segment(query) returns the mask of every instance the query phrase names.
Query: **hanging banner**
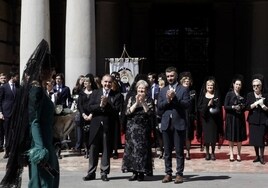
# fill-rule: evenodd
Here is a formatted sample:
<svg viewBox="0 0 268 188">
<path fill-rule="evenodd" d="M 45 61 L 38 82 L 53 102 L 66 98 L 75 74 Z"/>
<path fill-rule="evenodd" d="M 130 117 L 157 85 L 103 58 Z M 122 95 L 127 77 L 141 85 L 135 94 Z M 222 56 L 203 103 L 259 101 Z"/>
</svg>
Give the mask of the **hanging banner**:
<svg viewBox="0 0 268 188">
<path fill-rule="evenodd" d="M 139 74 L 139 62 L 140 58 L 107 58 L 105 59 L 109 61 L 109 66 L 110 74 L 113 72 L 119 72 L 121 80 L 123 83 L 131 85 L 136 75 Z"/>
</svg>

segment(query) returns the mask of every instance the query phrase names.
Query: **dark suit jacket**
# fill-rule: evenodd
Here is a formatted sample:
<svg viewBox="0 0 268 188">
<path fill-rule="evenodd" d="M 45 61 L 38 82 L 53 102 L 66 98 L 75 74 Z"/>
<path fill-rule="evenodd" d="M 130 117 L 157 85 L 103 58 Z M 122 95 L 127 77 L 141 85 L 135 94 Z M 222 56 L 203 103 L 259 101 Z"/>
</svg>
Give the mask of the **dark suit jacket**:
<svg viewBox="0 0 268 188">
<path fill-rule="evenodd" d="M 109 128 L 114 127 L 113 125 L 118 117 L 119 112 L 121 108 L 122 102 L 121 97 L 121 93 L 115 92 L 111 90 L 109 93 L 109 97 L 107 105 L 103 108 L 100 107 L 101 96 L 103 95 L 103 88 L 96 90 L 93 91 L 89 103 L 89 112 L 93 114 L 91 122 L 89 144 L 91 144 L 96 134 L 100 127 L 101 126 L 103 126 L 103 131 L 109 133 Z"/>
<path fill-rule="evenodd" d="M 150 88 L 148 94 L 148 95 L 155 100 L 159 99 L 158 98 L 159 92 L 160 91 L 159 86 L 158 84 L 155 84 L 151 87 Z M 154 96 L 152 97 L 153 88 L 154 86 Z"/>
<path fill-rule="evenodd" d="M 6 83 L 0 87 L 0 112 L 2 112 L 5 118 L 6 117 L 11 117 L 13 106 L 15 99 L 16 92 L 19 88 L 19 86 L 15 85 L 16 88 L 15 93 L 15 95 L 11 90 L 11 88 L 8 82 Z"/>
<path fill-rule="evenodd" d="M 185 130 L 186 128 L 186 111 L 190 106 L 190 97 L 188 89 L 180 85 L 177 85 L 176 90 L 175 88 L 176 95 L 169 104 L 166 97 L 167 90 L 168 91 L 169 90 L 169 86 L 164 87 L 160 92 L 159 94 L 158 101 L 158 111 L 161 116 L 161 129 L 163 130 L 167 130 L 169 123 L 177 130 Z M 172 113 L 172 117 L 171 119 L 171 115 Z"/>
<path fill-rule="evenodd" d="M 246 102 L 247 104 L 247 108 L 249 111 L 248 117 L 247 120 L 249 124 L 266 124 L 267 122 L 268 116 L 268 112 L 263 110 L 258 104 L 258 107 L 256 108 L 250 109 L 250 105 L 256 101 L 256 96 L 255 98 L 254 92 L 251 92 L 247 94 L 247 98 Z M 268 105 L 268 94 L 262 94 L 262 98 L 263 97 L 265 98 L 264 103 L 267 107 Z"/>
<path fill-rule="evenodd" d="M 124 83 L 121 81 L 118 82 L 119 88 L 121 93 L 126 93 L 127 92 L 127 88 L 131 87 L 130 86 L 129 83 Z"/>
<path fill-rule="evenodd" d="M 56 94 L 57 92 L 56 105 L 63 105 L 63 108 L 68 108 L 66 107 L 70 108 L 72 103 L 72 99 L 71 95 L 70 88 L 64 85 L 62 85 L 61 92 L 57 90 L 57 87 L 55 86 L 54 85 L 53 89 Z M 67 103 L 66 101 L 68 101 L 68 105 Z"/>
</svg>

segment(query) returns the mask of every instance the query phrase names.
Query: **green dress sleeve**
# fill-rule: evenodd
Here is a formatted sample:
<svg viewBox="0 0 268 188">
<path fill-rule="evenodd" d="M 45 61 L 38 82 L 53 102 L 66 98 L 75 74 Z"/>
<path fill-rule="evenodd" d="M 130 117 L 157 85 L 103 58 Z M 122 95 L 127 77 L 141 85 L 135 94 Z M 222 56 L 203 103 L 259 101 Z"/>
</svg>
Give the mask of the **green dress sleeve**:
<svg viewBox="0 0 268 188">
<path fill-rule="evenodd" d="M 43 137 L 41 129 L 40 119 L 41 113 L 41 108 L 43 95 L 43 91 L 41 87 L 34 86 L 30 89 L 29 96 L 28 108 L 29 112 L 29 118 L 30 132 L 32 140 L 32 146 L 30 150 L 28 152 L 30 162 L 36 164 L 42 161 L 47 161 L 48 159 L 48 151 L 44 146 L 43 141 Z"/>
</svg>

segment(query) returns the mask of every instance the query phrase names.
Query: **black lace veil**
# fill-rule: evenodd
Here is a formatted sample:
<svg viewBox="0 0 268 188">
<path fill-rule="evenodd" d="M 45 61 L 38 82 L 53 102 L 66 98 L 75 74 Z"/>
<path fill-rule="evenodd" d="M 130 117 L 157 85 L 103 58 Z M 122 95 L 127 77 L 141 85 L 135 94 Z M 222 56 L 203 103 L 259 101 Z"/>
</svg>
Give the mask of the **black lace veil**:
<svg viewBox="0 0 268 188">
<path fill-rule="evenodd" d="M 30 88 L 33 81 L 40 81 L 41 70 L 46 66 L 50 66 L 50 61 L 49 48 L 48 43 L 44 40 L 42 40 L 37 47 L 29 59 L 27 63 L 23 72 L 21 84 L 20 89 L 17 91 L 11 119 L 9 139 L 10 146 L 8 146 L 10 149 L 8 161 L 6 167 L 6 173 L 1 182 L 0 187 L 20 187 L 23 168 L 27 163 L 28 161 L 26 157 L 25 152 L 29 149 L 30 145 L 29 123 L 28 118 L 28 97 Z"/>
</svg>

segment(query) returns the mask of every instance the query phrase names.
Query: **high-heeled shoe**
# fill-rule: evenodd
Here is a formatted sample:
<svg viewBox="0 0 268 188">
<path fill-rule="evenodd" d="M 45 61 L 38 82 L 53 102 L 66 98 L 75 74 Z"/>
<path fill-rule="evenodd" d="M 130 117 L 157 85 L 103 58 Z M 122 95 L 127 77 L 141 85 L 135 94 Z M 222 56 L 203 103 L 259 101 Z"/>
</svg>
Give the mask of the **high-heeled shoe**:
<svg viewBox="0 0 268 188">
<path fill-rule="evenodd" d="M 189 151 L 188 153 L 187 151 L 185 159 L 188 160 L 190 160 L 191 159 Z"/>
<path fill-rule="evenodd" d="M 257 157 L 253 160 L 253 163 L 258 162 L 260 161 L 260 157 L 259 156 L 255 156 Z"/>
<path fill-rule="evenodd" d="M 159 159 L 162 159 L 163 158 L 164 152 L 165 151 L 161 150 L 159 155 Z"/>
<path fill-rule="evenodd" d="M 240 155 L 237 155 L 237 162 L 241 162 L 241 158 Z"/>
<path fill-rule="evenodd" d="M 138 176 L 138 174 L 137 173 L 133 173 L 133 175 L 127 180 L 132 181 L 133 181 L 137 180 Z"/>
<path fill-rule="evenodd" d="M 260 163 L 264 165 L 265 164 L 264 157 L 262 155 L 259 159 Z"/>
<path fill-rule="evenodd" d="M 235 161 L 233 156 L 230 155 L 229 161 L 232 162 L 234 162 Z"/>
<path fill-rule="evenodd" d="M 144 179 L 144 173 L 138 173 L 137 181 L 143 181 Z"/>
</svg>

